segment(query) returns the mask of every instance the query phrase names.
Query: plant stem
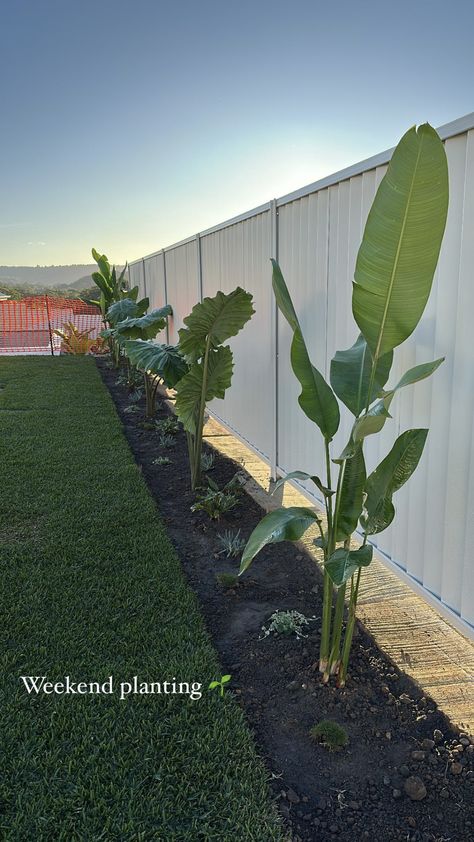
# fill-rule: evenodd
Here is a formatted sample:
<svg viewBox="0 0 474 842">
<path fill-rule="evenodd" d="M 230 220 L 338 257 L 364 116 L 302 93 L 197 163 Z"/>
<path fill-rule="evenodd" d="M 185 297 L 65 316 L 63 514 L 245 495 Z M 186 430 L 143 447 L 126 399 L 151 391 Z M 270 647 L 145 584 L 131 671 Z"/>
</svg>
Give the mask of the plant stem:
<svg viewBox="0 0 474 842">
<path fill-rule="evenodd" d="M 330 643 L 332 611 L 332 582 L 326 570 L 325 566 L 328 556 L 330 539 L 332 538 L 332 501 L 331 497 L 325 497 L 325 503 L 327 519 L 327 541 L 324 551 L 323 607 L 320 649 L 319 669 L 321 673 L 325 672 L 329 655 Z M 331 464 L 329 448 L 329 441 L 325 439 L 327 487 L 331 489 Z"/>
<path fill-rule="evenodd" d="M 334 674 L 338 667 L 340 658 L 340 644 L 342 633 L 342 627 L 345 603 L 346 582 L 338 588 L 334 618 L 332 641 L 331 650 L 327 666 L 324 677 L 326 684 L 330 674 Z"/>
<path fill-rule="evenodd" d="M 356 608 L 362 568 L 360 566 L 357 573 L 355 587 L 351 581 L 351 594 L 349 610 L 349 615 L 345 633 L 344 641 L 343 645 L 341 662 L 339 667 L 338 684 L 340 688 L 344 687 L 346 682 L 348 663 L 352 642 L 356 616 Z M 352 580 L 355 579 L 353 575 Z"/>
<path fill-rule="evenodd" d="M 208 372 L 208 362 L 210 346 L 210 336 L 207 337 L 203 363 L 203 374 L 197 427 L 196 434 L 193 441 L 194 450 L 191 468 L 191 481 L 193 492 L 200 483 L 201 473 L 201 464 L 202 442 L 206 401 Z"/>
</svg>

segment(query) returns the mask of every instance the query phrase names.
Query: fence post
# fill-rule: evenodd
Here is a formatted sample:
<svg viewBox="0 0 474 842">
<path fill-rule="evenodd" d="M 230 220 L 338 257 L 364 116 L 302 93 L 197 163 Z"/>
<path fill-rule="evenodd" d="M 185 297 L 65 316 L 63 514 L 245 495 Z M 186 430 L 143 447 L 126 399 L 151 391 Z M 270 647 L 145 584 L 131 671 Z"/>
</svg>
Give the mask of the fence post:
<svg viewBox="0 0 474 842">
<path fill-rule="evenodd" d="M 54 356 L 54 350 L 52 334 L 51 325 L 49 306 L 48 300 L 48 296 L 46 293 L 45 297 L 46 309 L 48 323 L 48 327 L 49 337 L 50 343 L 51 355 Z"/>
<path fill-rule="evenodd" d="M 166 274 L 166 266 L 165 249 L 162 250 L 163 262 L 163 270 L 164 292 L 164 304 L 167 305 L 168 303 L 167 277 Z M 169 344 L 169 320 L 170 319 L 166 318 L 166 344 Z"/>
<path fill-rule="evenodd" d="M 272 437 L 270 457 L 270 476 L 272 480 L 276 480 L 278 476 L 278 309 L 275 298 L 271 290 L 271 347 L 272 369 Z M 270 203 L 271 247 L 271 257 L 278 261 L 278 217 L 277 202 L 274 198 Z"/>
<path fill-rule="evenodd" d="M 196 238 L 197 265 L 198 291 L 199 301 L 202 302 L 203 296 L 202 268 L 201 251 L 201 240 L 200 233 L 196 233 Z"/>
<path fill-rule="evenodd" d="M 144 290 L 143 297 L 147 297 L 146 273 L 145 263 L 145 259 L 143 257 L 142 261 L 143 277 L 143 288 Z"/>
</svg>

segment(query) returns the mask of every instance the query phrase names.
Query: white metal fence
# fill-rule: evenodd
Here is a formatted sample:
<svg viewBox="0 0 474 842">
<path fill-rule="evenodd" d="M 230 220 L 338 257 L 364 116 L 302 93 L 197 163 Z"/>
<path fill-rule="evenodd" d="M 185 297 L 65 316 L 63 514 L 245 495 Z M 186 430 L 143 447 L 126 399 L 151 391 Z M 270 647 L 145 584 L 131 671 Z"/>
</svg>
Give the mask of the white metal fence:
<svg viewBox="0 0 474 842">
<path fill-rule="evenodd" d="M 234 381 L 224 400 L 212 403 L 212 413 L 260 454 L 279 475 L 297 469 L 321 473 L 323 462 L 321 436 L 296 403 L 299 388 L 289 364 L 290 328 L 278 314 L 272 294 L 270 256 L 278 258 L 298 312 L 313 361 L 327 377 L 333 353 L 352 344 L 358 332 L 351 314 L 351 287 L 356 256 L 369 209 L 391 154 L 391 150 L 130 264 L 130 280 L 149 296 L 152 306 L 171 303 L 174 314 L 169 327 L 169 342 L 176 343 L 179 326 L 197 301 L 220 290 L 229 291 L 238 284 L 254 294 L 256 314 L 232 344 L 235 358 Z M 391 381 L 412 365 L 446 355 L 446 361 L 432 378 L 402 392 L 393 404 L 394 421 L 388 422 L 380 435 L 367 438 L 366 455 L 369 470 L 389 451 L 395 436 L 408 427 L 430 426 L 428 442 L 417 472 L 395 498 L 397 517 L 395 523 L 375 539 L 382 558 L 470 636 L 474 636 L 474 215 L 474 113 L 438 129 L 445 142 L 450 178 L 450 203 L 446 231 L 432 292 L 425 314 L 412 337 L 396 352 Z M 345 411 L 335 443 L 341 450 L 349 435 L 351 416 Z"/>
</svg>

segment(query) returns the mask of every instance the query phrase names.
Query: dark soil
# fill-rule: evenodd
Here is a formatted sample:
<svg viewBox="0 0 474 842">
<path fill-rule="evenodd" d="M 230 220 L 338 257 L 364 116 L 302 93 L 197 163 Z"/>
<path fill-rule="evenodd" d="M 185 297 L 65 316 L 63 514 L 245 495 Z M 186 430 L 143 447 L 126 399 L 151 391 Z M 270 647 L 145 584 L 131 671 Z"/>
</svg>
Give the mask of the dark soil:
<svg viewBox="0 0 474 842">
<path fill-rule="evenodd" d="M 232 675 L 231 688 L 244 709 L 260 751 L 272 775 L 272 785 L 282 815 L 295 840 L 369 840 L 373 842 L 471 842 L 474 838 L 474 744 L 454 728 L 431 700 L 379 650 L 365 630 L 359 626 L 354 641 L 347 687 L 343 690 L 321 685 L 316 666 L 321 612 L 321 578 L 313 561 L 297 546 L 282 543 L 265 549 L 235 587 L 229 590 L 217 583 L 217 572 L 238 573 L 238 560 L 219 555 L 218 532 L 240 529 L 246 539 L 263 514 L 258 504 L 243 492 L 239 506 L 216 523 L 202 513 L 189 511 L 195 499 L 190 491 L 185 435 L 179 432 L 172 447 L 161 448 L 157 431 L 143 426 L 143 401 L 138 404 L 140 412 L 123 412 L 130 403 L 127 387 L 116 383 L 117 375 L 102 358 L 98 363 L 104 382 L 109 387 L 131 448 L 174 542 L 190 585 L 196 593 L 224 670 Z M 261 640 L 261 627 L 277 609 L 293 609 L 314 618 L 307 638 L 269 636 Z M 350 742 L 344 750 L 332 752 L 309 738 L 309 728 L 322 719 L 334 720 L 346 728 Z M 221 487 L 242 467 L 215 452 L 215 464 L 210 475 Z M 160 397 L 156 418 L 165 418 L 171 413 Z M 170 465 L 156 465 L 152 462 L 161 455 L 171 459 Z M 414 801 L 407 792 L 424 797 Z"/>
</svg>

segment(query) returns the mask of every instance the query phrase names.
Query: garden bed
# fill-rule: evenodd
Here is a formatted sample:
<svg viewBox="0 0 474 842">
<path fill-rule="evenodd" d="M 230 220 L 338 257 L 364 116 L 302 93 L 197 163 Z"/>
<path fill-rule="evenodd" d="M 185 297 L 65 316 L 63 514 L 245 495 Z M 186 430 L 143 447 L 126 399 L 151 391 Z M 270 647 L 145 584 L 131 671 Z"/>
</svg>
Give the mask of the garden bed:
<svg viewBox="0 0 474 842">
<path fill-rule="evenodd" d="M 238 699 L 254 732 L 259 749 L 273 775 L 273 787 L 282 815 L 298 840 L 395 840 L 467 842 L 473 838 L 474 750 L 467 737 L 456 731 L 431 699 L 380 652 L 371 637 L 359 626 L 354 642 L 347 688 L 322 687 L 317 669 L 321 607 L 321 580 L 313 560 L 298 546 L 282 544 L 266 548 L 235 587 L 225 588 L 216 580 L 216 573 L 238 573 L 238 560 L 219 555 L 218 533 L 239 529 L 246 539 L 263 514 L 254 499 L 244 495 L 238 507 L 214 523 L 202 512 L 190 512 L 196 497 L 190 492 L 185 434 L 179 431 L 170 447 L 161 447 L 157 430 L 143 424 L 143 403 L 136 403 L 137 411 L 124 411 L 131 405 L 127 387 L 117 384 L 117 373 L 102 360 L 98 361 L 101 373 L 114 398 L 130 447 L 155 498 L 188 579 L 197 596 L 225 671 L 232 674 L 231 688 Z M 262 627 L 276 609 L 297 610 L 312 618 L 307 638 L 274 636 L 262 637 Z M 341 751 L 331 752 L 308 737 L 310 727 L 322 719 L 336 720 L 349 734 L 349 745 Z M 242 467 L 215 452 L 215 463 L 209 475 L 221 487 Z M 159 399 L 157 419 L 170 415 L 165 401 Z M 154 464 L 159 457 L 170 460 L 169 464 Z"/>
</svg>

